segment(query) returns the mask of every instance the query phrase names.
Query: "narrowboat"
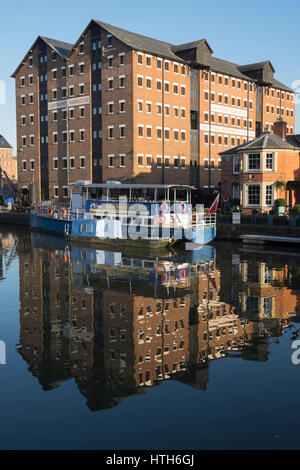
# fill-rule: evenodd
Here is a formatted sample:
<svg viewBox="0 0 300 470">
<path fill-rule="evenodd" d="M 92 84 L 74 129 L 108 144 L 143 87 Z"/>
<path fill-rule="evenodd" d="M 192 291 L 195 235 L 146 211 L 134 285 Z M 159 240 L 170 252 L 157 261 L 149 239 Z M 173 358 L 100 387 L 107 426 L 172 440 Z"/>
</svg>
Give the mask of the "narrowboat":
<svg viewBox="0 0 300 470">
<path fill-rule="evenodd" d="M 169 184 L 160 185 L 136 184 L 123 184 L 117 181 L 109 181 L 105 184 L 94 184 L 84 181 L 79 181 L 71 185 L 71 203 L 69 207 L 44 204 L 36 205 L 31 212 L 31 229 L 63 236 L 69 241 L 83 242 L 92 245 L 109 245 L 158 249 L 173 245 L 178 242 L 190 242 L 202 245 L 207 244 L 216 237 L 216 219 L 217 199 L 208 211 L 204 210 L 203 206 L 192 207 L 192 191 L 196 190 L 192 186 Z"/>
</svg>

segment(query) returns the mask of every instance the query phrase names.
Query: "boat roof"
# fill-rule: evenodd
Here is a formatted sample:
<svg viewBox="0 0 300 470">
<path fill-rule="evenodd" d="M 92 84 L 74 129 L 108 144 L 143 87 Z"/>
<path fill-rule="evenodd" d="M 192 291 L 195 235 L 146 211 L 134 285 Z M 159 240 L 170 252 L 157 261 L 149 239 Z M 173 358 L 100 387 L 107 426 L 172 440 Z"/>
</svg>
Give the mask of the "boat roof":
<svg viewBox="0 0 300 470">
<path fill-rule="evenodd" d="M 129 189 L 166 189 L 171 188 L 186 189 L 195 190 L 196 188 L 192 186 L 188 185 L 170 184 L 126 184 L 113 182 L 109 182 L 105 184 L 101 184 L 91 183 L 83 181 L 79 181 L 70 185 L 73 187 L 77 187 L 96 188 Z"/>
</svg>

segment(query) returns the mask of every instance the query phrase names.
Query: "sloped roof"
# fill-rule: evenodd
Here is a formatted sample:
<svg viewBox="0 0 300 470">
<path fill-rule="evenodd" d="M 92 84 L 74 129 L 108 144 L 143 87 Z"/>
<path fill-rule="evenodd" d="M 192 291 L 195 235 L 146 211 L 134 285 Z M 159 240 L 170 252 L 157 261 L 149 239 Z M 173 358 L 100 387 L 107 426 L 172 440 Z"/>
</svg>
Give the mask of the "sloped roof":
<svg viewBox="0 0 300 470">
<path fill-rule="evenodd" d="M 12 148 L 12 147 L 8 142 L 3 136 L 4 135 L 0 135 L 0 148 Z"/>
<path fill-rule="evenodd" d="M 295 147 L 299 147 L 300 149 L 300 136 L 299 134 L 296 134 L 292 135 L 287 135 L 285 140 Z"/>
<path fill-rule="evenodd" d="M 212 56 L 211 61 L 211 69 L 214 71 L 219 72 L 226 75 L 229 75 L 249 81 L 249 77 L 243 74 L 239 69 L 239 65 L 235 63 L 221 59 Z"/>
<path fill-rule="evenodd" d="M 37 45 L 39 41 L 42 41 L 48 45 L 53 50 L 59 55 L 63 58 L 66 58 L 68 54 L 71 50 L 73 46 L 71 43 L 68 43 L 54 39 L 39 35 L 34 42 L 16 69 L 11 76 L 12 77 L 14 78 L 23 64 L 25 63 L 35 46 Z"/>
<path fill-rule="evenodd" d="M 293 150 L 297 147 L 300 147 L 299 145 L 292 144 L 282 139 L 278 136 L 269 132 L 265 132 L 253 140 L 245 143 L 241 145 L 220 153 L 220 155 L 230 155 L 239 153 L 243 151 L 255 150 L 272 149 L 276 149 L 281 150 L 279 149 Z"/>
<path fill-rule="evenodd" d="M 202 44 L 202 43 L 206 43 L 211 52 L 213 52 L 211 48 L 207 42 L 206 39 L 202 39 L 200 40 L 182 44 L 175 46 L 172 47 L 172 51 L 175 53 L 176 52 L 190 49 L 195 48 Z"/>
<path fill-rule="evenodd" d="M 64 58 L 66 57 L 73 46 L 73 44 L 61 41 L 43 36 L 39 36 L 43 41 L 47 43 L 50 47 L 62 57 Z"/>
<path fill-rule="evenodd" d="M 269 60 L 266 60 L 266 61 L 250 64 L 243 65 L 239 66 L 240 70 L 243 71 L 257 70 L 262 68 L 266 65 L 269 64 L 273 71 L 275 72 L 275 70 L 272 64 Z"/>
<path fill-rule="evenodd" d="M 141 51 L 150 53 L 175 60 L 184 61 L 174 54 L 171 49 L 175 45 L 169 43 L 145 36 L 123 29 L 98 20 L 93 20 L 101 27 L 124 43 L 133 48 Z"/>
</svg>

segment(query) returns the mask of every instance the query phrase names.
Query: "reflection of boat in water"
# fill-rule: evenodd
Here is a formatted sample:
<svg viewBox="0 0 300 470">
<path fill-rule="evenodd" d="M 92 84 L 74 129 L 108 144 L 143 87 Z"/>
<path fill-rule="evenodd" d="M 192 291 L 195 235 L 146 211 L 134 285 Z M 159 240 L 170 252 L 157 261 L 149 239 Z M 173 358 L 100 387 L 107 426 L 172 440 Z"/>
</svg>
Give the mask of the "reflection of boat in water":
<svg viewBox="0 0 300 470">
<path fill-rule="evenodd" d="M 211 208 L 206 213 L 203 209 L 194 211 L 191 203 L 193 187 L 185 185 L 147 185 L 123 184 L 112 181 L 106 184 L 91 184 L 81 181 L 71 185 L 72 194 L 70 207 L 52 207 L 41 204 L 36 206 L 31 213 L 31 225 L 32 229 L 64 236 L 67 240 L 78 241 L 91 245 L 100 244 L 104 245 L 138 247 L 156 249 L 174 245 L 177 241 L 198 243 L 203 245 L 208 243 L 214 239 L 216 234 L 216 219 L 217 199 Z"/>
<path fill-rule="evenodd" d="M 208 269 L 214 269 L 215 265 L 215 249 L 210 246 L 204 246 L 200 249 L 189 252 L 167 252 L 159 257 L 142 256 L 131 256 L 124 252 L 117 252 L 71 246 L 70 249 L 72 264 L 72 270 L 74 274 L 78 273 L 79 275 L 83 273 L 96 275 L 100 278 L 109 278 L 139 282 L 148 282 L 156 285 L 175 286 L 179 287 L 183 285 L 192 277 L 197 276 L 199 265 L 206 265 Z"/>
</svg>

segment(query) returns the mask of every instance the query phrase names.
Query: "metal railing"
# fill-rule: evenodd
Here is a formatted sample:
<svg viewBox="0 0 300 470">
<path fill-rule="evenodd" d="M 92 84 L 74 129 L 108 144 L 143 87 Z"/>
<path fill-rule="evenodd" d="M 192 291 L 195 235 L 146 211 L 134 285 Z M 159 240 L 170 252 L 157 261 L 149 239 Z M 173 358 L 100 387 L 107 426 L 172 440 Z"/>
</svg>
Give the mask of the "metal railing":
<svg viewBox="0 0 300 470">
<path fill-rule="evenodd" d="M 63 207 L 64 206 L 39 204 L 35 206 L 32 212 L 43 217 L 45 217 L 70 221 L 81 219 L 106 218 L 114 218 L 118 217 L 121 220 L 125 218 L 132 220 L 134 218 L 129 214 L 125 215 L 116 213 L 114 214 L 109 214 L 105 211 L 97 213 L 99 214 L 88 212 L 82 209 L 74 209 Z M 184 227 L 191 226 L 194 228 L 199 228 L 204 227 L 208 228 L 216 226 L 216 214 L 207 215 L 203 212 L 201 213 L 189 214 L 188 220 L 181 220 L 176 217 L 176 214 L 170 214 L 170 221 L 167 225 L 173 227 L 177 225 Z M 139 220 L 143 219 L 145 225 L 153 225 L 153 223 L 160 215 L 150 216 L 144 216 L 137 214 L 135 219 Z M 157 225 L 164 225 L 166 224 L 158 222 Z M 147 223 L 145 223 L 145 219 L 147 219 Z"/>
</svg>

